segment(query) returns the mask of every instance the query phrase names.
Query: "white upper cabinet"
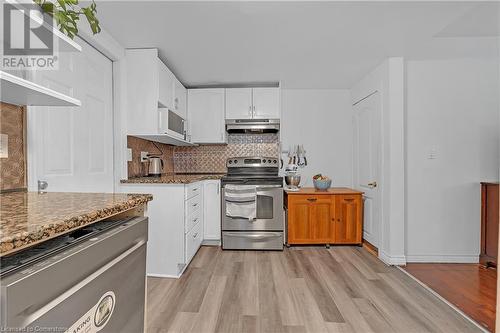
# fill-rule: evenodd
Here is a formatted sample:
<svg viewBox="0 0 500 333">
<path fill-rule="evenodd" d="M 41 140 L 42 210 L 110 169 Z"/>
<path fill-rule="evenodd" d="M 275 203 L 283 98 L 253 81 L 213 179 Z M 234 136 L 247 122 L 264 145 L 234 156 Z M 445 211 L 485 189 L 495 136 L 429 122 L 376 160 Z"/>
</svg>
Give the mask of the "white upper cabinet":
<svg viewBox="0 0 500 333">
<path fill-rule="evenodd" d="M 127 78 L 127 123 L 129 135 L 144 136 L 152 136 L 166 133 L 160 124 L 161 116 L 161 112 L 165 112 L 165 110 L 172 110 L 185 120 L 187 115 L 186 108 L 186 90 L 173 74 L 159 58 L 157 49 L 130 49 L 126 50 Z"/>
<path fill-rule="evenodd" d="M 188 89 L 188 105 L 189 131 L 191 138 L 191 142 L 198 143 L 226 143 L 225 128 L 225 89 L 220 89 Z"/>
<path fill-rule="evenodd" d="M 252 88 L 227 88 L 225 100 L 226 100 L 226 119 L 251 119 L 253 114 L 252 101 Z"/>
<path fill-rule="evenodd" d="M 127 118 L 128 134 L 156 134 L 159 132 L 158 115 L 158 105 L 160 98 L 159 93 L 160 89 L 159 82 L 159 78 L 158 53 L 156 49 L 131 49 L 126 51 L 127 75 Z"/>
<path fill-rule="evenodd" d="M 268 88 L 230 88 L 226 89 L 226 119 L 249 119 L 256 118 L 260 119 L 265 118 L 276 119 L 280 119 L 280 92 L 279 88 Z"/>
<path fill-rule="evenodd" d="M 167 68 L 165 64 L 158 58 L 157 60 L 158 64 L 159 80 L 159 93 L 158 106 L 161 107 L 168 108 L 174 110 L 174 90 L 175 78 L 171 71 Z"/>
<path fill-rule="evenodd" d="M 187 119 L 187 90 L 178 79 L 175 78 L 174 85 L 174 93 L 173 95 L 174 105 L 172 110 L 185 119 Z"/>
<path fill-rule="evenodd" d="M 253 96 L 253 117 L 262 119 L 263 118 L 276 119 L 280 119 L 280 92 L 279 88 L 253 88 L 252 94 Z"/>
</svg>

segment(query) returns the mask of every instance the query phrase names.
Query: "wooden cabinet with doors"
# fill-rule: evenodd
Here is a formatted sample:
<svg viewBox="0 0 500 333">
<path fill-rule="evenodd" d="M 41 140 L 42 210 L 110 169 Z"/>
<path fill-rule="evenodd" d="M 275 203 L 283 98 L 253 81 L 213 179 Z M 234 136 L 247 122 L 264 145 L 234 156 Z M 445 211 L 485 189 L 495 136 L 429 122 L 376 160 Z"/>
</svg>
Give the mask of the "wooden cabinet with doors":
<svg viewBox="0 0 500 333">
<path fill-rule="evenodd" d="M 285 199 L 285 203 L 287 210 L 287 244 L 362 244 L 362 213 L 363 209 L 362 192 L 346 188 L 332 188 L 327 191 L 318 191 L 313 188 L 304 188 L 297 192 L 287 192 Z"/>
<path fill-rule="evenodd" d="M 497 267 L 499 227 L 499 183 L 482 183 L 481 185 L 481 243 L 480 256 L 480 263 L 486 266 L 490 266 Z"/>
</svg>

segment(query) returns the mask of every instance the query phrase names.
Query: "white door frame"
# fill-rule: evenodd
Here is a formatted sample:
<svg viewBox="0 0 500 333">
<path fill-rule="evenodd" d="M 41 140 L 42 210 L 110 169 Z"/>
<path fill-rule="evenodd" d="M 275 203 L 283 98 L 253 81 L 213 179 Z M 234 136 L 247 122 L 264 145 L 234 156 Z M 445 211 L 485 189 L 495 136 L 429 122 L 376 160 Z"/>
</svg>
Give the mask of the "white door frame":
<svg viewBox="0 0 500 333">
<path fill-rule="evenodd" d="M 381 113 L 382 126 L 381 145 L 381 165 L 382 169 L 380 182 L 381 202 L 381 220 L 379 242 L 379 258 L 384 262 L 391 265 L 406 265 L 406 259 L 406 213 L 405 162 L 405 104 L 404 59 L 400 57 L 391 57 L 386 60 L 351 88 L 352 105 L 378 90 L 380 94 L 382 108 Z"/>
</svg>

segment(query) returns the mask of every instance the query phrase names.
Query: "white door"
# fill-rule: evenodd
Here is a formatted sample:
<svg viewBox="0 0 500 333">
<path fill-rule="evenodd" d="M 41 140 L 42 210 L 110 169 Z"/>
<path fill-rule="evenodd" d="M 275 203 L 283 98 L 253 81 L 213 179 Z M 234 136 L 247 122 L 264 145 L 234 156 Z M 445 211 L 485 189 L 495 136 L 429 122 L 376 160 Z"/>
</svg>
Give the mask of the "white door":
<svg viewBox="0 0 500 333">
<path fill-rule="evenodd" d="M 254 113 L 252 117 L 262 119 L 280 119 L 280 92 L 279 88 L 253 88 L 253 107 Z"/>
<path fill-rule="evenodd" d="M 253 114 L 252 103 L 252 88 L 226 88 L 226 94 L 225 98 L 226 102 L 226 119 L 251 119 Z"/>
<path fill-rule="evenodd" d="M 203 219 L 204 223 L 204 240 L 220 240 L 221 234 L 221 204 L 220 185 L 220 181 L 216 180 L 208 180 L 203 182 L 204 186 L 203 197 L 204 195 L 204 215 Z"/>
<path fill-rule="evenodd" d="M 364 215 L 363 238 L 375 246 L 379 247 L 380 224 L 381 226 L 381 202 L 380 198 L 381 164 L 381 106 L 379 92 L 374 93 L 354 105 L 354 183 L 356 188 L 364 192 Z"/>
<path fill-rule="evenodd" d="M 30 190 L 37 190 L 37 180 L 46 180 L 49 184 L 48 191 L 91 192 L 113 192 L 113 130 L 112 107 L 112 62 L 81 39 L 76 38 L 83 50 L 79 53 L 61 53 L 59 71 L 38 71 L 34 77 L 35 81 L 81 100 L 81 107 L 30 107 L 28 111 L 28 181 Z"/>
<path fill-rule="evenodd" d="M 188 121 L 190 129 L 191 141 L 195 143 L 225 143 L 225 93 L 224 89 L 188 89 Z"/>
</svg>

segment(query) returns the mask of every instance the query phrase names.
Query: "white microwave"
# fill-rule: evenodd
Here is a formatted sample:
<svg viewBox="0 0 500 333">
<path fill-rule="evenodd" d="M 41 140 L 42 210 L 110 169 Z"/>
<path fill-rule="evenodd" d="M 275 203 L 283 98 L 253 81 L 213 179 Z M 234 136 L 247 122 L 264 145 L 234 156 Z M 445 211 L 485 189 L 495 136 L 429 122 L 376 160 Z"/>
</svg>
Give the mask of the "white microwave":
<svg viewBox="0 0 500 333">
<path fill-rule="evenodd" d="M 173 137 L 179 138 L 180 139 L 185 140 L 185 120 L 180 116 L 173 111 L 166 108 L 159 108 L 159 132 L 162 134 L 167 134 Z"/>
</svg>

